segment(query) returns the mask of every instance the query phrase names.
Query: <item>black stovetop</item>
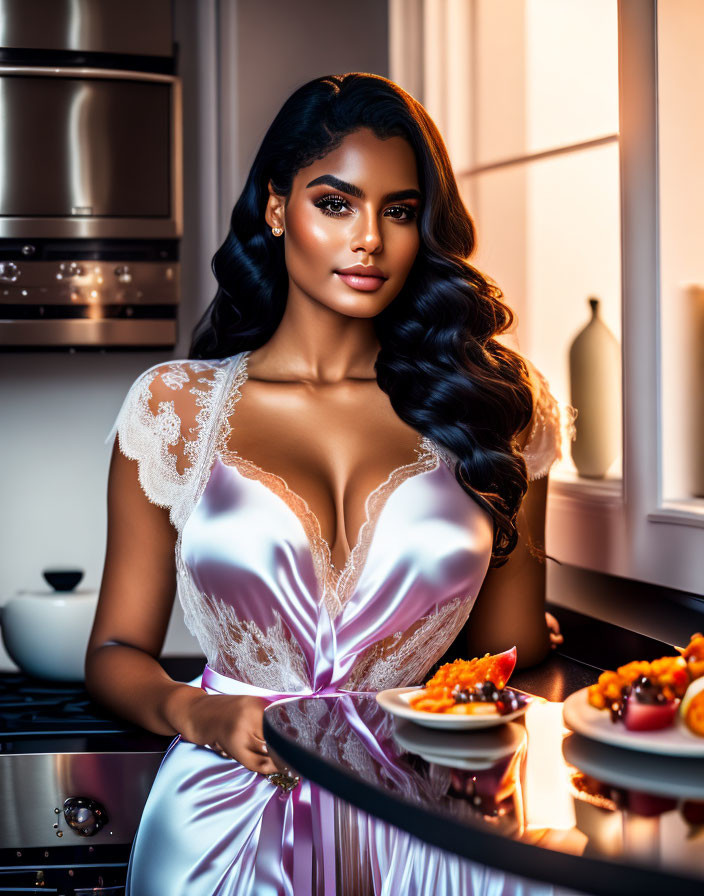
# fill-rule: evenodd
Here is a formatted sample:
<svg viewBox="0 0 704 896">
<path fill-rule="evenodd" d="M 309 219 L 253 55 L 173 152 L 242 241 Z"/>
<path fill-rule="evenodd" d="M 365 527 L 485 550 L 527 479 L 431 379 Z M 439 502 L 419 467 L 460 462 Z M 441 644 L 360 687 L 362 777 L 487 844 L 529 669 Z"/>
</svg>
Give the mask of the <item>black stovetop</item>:
<svg viewBox="0 0 704 896">
<path fill-rule="evenodd" d="M 52 740 L 61 741 L 62 750 L 71 745 L 85 748 L 89 741 L 96 747 L 109 748 L 111 740 L 122 749 L 144 747 L 146 740 L 156 739 L 160 744 L 164 739 L 147 733 L 92 701 L 82 683 L 42 681 L 19 673 L 0 673 L 0 753 L 19 746 L 19 752 L 34 751 L 40 744 L 44 751 L 50 751 Z M 202 671 L 204 660 L 198 657 L 161 659 L 161 664 L 173 678 L 183 681 L 192 680 Z"/>
</svg>

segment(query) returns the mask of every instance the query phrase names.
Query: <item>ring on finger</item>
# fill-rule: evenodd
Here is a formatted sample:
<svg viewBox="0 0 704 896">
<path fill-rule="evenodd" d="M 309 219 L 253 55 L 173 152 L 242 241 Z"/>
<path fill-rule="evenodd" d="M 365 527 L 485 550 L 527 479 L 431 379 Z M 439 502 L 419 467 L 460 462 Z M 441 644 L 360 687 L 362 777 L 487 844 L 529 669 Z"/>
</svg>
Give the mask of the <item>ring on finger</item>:
<svg viewBox="0 0 704 896">
<path fill-rule="evenodd" d="M 266 775 L 269 782 L 278 786 L 285 792 L 289 792 L 297 786 L 300 780 L 299 776 L 290 774 L 287 768 L 286 773 L 278 772 Z"/>
</svg>

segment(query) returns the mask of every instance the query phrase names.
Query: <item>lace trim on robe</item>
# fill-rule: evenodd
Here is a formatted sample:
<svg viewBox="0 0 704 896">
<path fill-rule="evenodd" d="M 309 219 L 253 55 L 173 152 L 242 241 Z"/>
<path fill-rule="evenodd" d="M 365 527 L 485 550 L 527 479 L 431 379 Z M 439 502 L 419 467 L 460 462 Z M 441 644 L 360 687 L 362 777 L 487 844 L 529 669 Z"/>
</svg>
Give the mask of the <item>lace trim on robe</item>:
<svg viewBox="0 0 704 896">
<path fill-rule="evenodd" d="M 306 501 L 290 488 L 283 477 L 265 470 L 254 462 L 243 457 L 235 450 L 227 447 L 232 428 L 229 421 L 236 402 L 241 396 L 241 387 L 246 380 L 248 353 L 244 353 L 228 398 L 216 443 L 215 451 L 223 462 L 236 468 L 245 476 L 259 482 L 285 502 L 300 521 L 310 546 L 321 599 L 333 620 L 353 594 L 368 553 L 376 523 L 383 507 L 390 496 L 404 480 L 437 466 L 439 455 L 436 444 L 420 434 L 416 449 L 417 459 L 392 470 L 384 481 L 374 488 L 365 501 L 365 517 L 354 545 L 342 569 L 338 571 L 332 561 L 332 553 L 328 542 L 322 535 L 319 520 Z"/>
<path fill-rule="evenodd" d="M 437 468 L 440 458 L 440 454 L 434 442 L 425 436 L 421 436 L 415 450 L 418 459 L 407 464 L 398 466 L 388 474 L 387 478 L 370 492 L 365 501 L 365 517 L 354 546 L 336 582 L 335 591 L 338 606 L 333 609 L 338 613 L 351 598 L 356 588 L 360 575 L 364 568 L 378 519 L 385 505 L 390 497 L 404 481 L 420 474 Z"/>
<path fill-rule="evenodd" d="M 535 392 L 535 405 L 531 430 L 523 450 L 523 454 L 528 471 L 529 480 L 534 480 L 547 475 L 554 462 L 562 458 L 562 445 L 573 441 L 576 433 L 574 424 L 577 414 L 576 409 L 557 400 L 550 391 L 548 382 L 543 375 L 528 359 L 524 358 L 530 372 Z"/>
<path fill-rule="evenodd" d="M 460 632 L 468 617 L 475 598 L 471 595 L 467 597 L 459 596 L 450 601 L 440 609 L 423 617 L 407 630 L 398 632 L 371 645 L 356 662 L 343 686 L 345 689 L 378 691 L 394 687 L 402 687 L 421 684 L 426 673 L 443 655 Z"/>
<path fill-rule="evenodd" d="M 273 610 L 275 622 L 263 630 L 251 620 L 240 619 L 232 606 L 197 589 L 181 556 L 179 534 L 177 542 L 177 587 L 186 625 L 197 640 L 210 665 L 215 671 L 260 687 L 295 693 L 311 686 L 305 657 L 300 647 L 291 636 L 280 614 Z M 347 689 L 375 691 L 421 683 L 425 674 L 454 641 L 468 617 L 474 598 L 460 596 L 419 619 L 405 631 L 399 631 L 371 645 L 356 661 L 343 687 Z"/>
<path fill-rule="evenodd" d="M 562 458 L 562 446 L 571 442 L 576 437 L 575 421 L 578 411 L 571 406 L 559 401 L 550 391 L 547 380 L 528 359 L 524 358 L 530 372 L 534 387 L 535 403 L 530 433 L 522 452 L 525 459 L 529 481 L 546 476 L 553 464 Z M 436 443 L 435 449 L 453 472 L 458 459 L 457 454 Z"/>
<path fill-rule="evenodd" d="M 182 562 L 179 572 L 178 591 L 186 625 L 197 640 L 210 665 L 216 672 L 259 687 L 294 693 L 303 691 L 311 686 L 305 657 L 300 647 L 291 636 L 280 614 L 275 610 L 271 610 L 276 621 L 264 631 L 253 621 L 239 618 L 234 607 L 213 596 L 198 591 L 185 566 Z"/>
<path fill-rule="evenodd" d="M 158 364 L 140 374 L 127 393 L 107 441 L 117 433 L 119 449 L 127 457 L 137 461 L 139 482 L 147 498 L 155 505 L 169 509 L 172 524 L 180 532 L 191 510 L 191 499 L 195 472 L 201 459 L 209 422 L 219 394 L 219 388 L 228 374 L 228 361 L 210 361 L 186 360 Z M 190 383 L 188 391 L 195 398 L 179 401 L 179 414 L 171 394 L 182 391 Z"/>
</svg>

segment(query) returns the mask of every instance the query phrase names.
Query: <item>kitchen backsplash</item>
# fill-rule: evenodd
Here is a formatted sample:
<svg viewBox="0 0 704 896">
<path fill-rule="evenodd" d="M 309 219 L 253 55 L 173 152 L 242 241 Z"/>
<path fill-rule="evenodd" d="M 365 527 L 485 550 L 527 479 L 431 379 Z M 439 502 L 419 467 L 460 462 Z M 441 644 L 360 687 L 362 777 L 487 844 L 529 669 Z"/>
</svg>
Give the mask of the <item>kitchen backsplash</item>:
<svg viewBox="0 0 704 896">
<path fill-rule="evenodd" d="M 141 371 L 174 355 L 142 352 L 131 354 L 46 353 L 0 355 L 0 405 L 3 409 L 4 424 L 0 429 L 0 448 L 3 507 L 0 543 L 0 605 L 20 590 L 49 589 L 41 574 L 46 567 L 75 567 L 86 571 L 80 588 L 96 589 L 100 587 L 105 551 L 107 527 L 107 481 L 111 447 L 104 443 L 130 384 Z M 163 653 L 196 654 L 201 652 L 184 625 L 180 609 L 176 604 Z M 16 668 L 0 644 L 0 669 Z"/>
</svg>

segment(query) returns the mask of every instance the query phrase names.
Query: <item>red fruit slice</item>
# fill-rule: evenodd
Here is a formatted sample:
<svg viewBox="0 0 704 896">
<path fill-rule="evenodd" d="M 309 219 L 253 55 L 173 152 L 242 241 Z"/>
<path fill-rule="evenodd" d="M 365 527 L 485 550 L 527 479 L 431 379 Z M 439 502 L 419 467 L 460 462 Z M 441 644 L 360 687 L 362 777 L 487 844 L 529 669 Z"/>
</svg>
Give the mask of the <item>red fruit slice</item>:
<svg viewBox="0 0 704 896">
<path fill-rule="evenodd" d="M 517 651 L 515 646 L 510 649 L 501 653 L 478 660 L 479 665 L 488 660 L 483 679 L 491 681 L 500 689 L 505 687 L 515 667 L 517 659 Z"/>
<path fill-rule="evenodd" d="M 486 681 L 490 681 L 499 689 L 505 687 L 515 667 L 517 658 L 517 651 L 515 646 L 499 654 L 485 656 L 474 660 L 457 660 L 440 668 L 436 674 L 435 678 L 439 679 L 437 683 L 444 683 L 451 685 L 458 683 L 464 688 L 471 688 Z M 435 683 L 431 681 L 428 685 Z"/>
<path fill-rule="evenodd" d="M 499 689 L 504 689 L 516 665 L 517 651 L 515 646 L 501 653 L 471 660 L 458 660 L 442 665 L 431 679 L 416 693 L 409 698 L 409 705 L 415 709 L 428 711 L 445 712 L 454 702 L 452 691 L 458 685 L 460 689 L 473 690 L 479 684 L 490 681 Z M 475 710 L 462 710 L 461 713 L 471 713 Z"/>
<path fill-rule="evenodd" d="M 459 683 L 462 688 L 471 688 L 486 681 L 490 681 L 499 689 L 505 687 L 515 667 L 517 658 L 517 651 L 515 646 L 508 650 L 494 655 L 488 654 L 484 657 L 471 660 L 458 660 L 440 667 L 433 679 L 426 684 L 445 684 L 451 686 Z"/>
<path fill-rule="evenodd" d="M 632 698 L 626 700 L 623 719 L 625 725 L 628 730 L 635 731 L 658 730 L 668 727 L 673 723 L 679 701 L 674 699 L 663 704 L 652 704 L 642 703 Z"/>
</svg>

